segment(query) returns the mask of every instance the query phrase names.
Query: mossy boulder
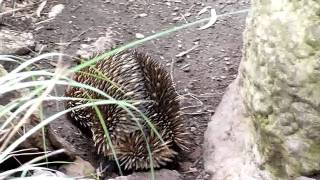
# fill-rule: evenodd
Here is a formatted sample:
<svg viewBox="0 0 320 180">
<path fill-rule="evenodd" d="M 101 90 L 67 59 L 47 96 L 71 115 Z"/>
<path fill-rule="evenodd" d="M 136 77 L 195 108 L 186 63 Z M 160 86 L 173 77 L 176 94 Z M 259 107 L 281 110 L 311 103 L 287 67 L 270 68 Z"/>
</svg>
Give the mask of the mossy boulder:
<svg viewBox="0 0 320 180">
<path fill-rule="evenodd" d="M 301 175 L 308 176 L 320 171 L 320 0 L 252 0 L 252 10 L 247 21 L 247 28 L 244 34 L 245 43 L 243 59 L 240 70 L 241 89 L 245 105 L 252 123 L 254 138 L 261 167 L 271 172 L 276 179 L 292 179 Z"/>
</svg>

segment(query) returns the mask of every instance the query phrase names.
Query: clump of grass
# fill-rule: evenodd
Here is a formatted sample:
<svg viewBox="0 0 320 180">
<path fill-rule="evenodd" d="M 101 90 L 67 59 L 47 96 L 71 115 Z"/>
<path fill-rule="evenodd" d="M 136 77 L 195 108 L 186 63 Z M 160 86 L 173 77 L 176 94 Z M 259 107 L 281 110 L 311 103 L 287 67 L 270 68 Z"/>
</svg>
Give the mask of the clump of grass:
<svg viewBox="0 0 320 180">
<path fill-rule="evenodd" d="M 38 166 L 53 163 L 47 161 L 43 163 L 36 163 L 52 155 L 63 152 L 63 150 L 59 150 L 52 152 L 46 151 L 44 127 L 61 116 L 73 110 L 88 107 L 93 107 L 97 114 L 106 136 L 106 141 L 111 148 L 120 172 L 121 173 L 120 165 L 117 159 L 115 150 L 112 145 L 110 137 L 102 115 L 98 106 L 114 104 L 119 106 L 126 110 L 130 116 L 132 116 L 143 133 L 142 126 L 134 117 L 134 112 L 138 112 L 143 118 L 159 138 L 163 141 L 160 135 L 155 127 L 146 116 L 142 113 L 133 105 L 136 102 L 128 101 L 120 101 L 114 99 L 104 92 L 96 88 L 80 83 L 74 81 L 70 78 L 70 74 L 78 71 L 99 61 L 122 51 L 139 45 L 150 40 L 161 37 L 188 27 L 208 21 L 212 24 L 212 17 L 203 19 L 166 30 L 147 37 L 143 39 L 132 42 L 108 52 L 93 58 L 69 69 L 61 64 L 61 60 L 66 55 L 58 53 L 53 53 L 43 54 L 31 59 L 27 60 L 13 56 L 0 56 L 0 61 L 8 61 L 20 63 L 18 67 L 6 74 L 4 72 L 0 79 L 0 95 L 10 92 L 28 88 L 31 92 L 26 95 L 15 99 L 0 109 L 0 165 L 2 166 L 6 160 L 14 156 L 23 155 L 23 151 L 15 151 L 28 137 L 40 130 L 42 131 L 44 148 L 44 155 L 14 169 L 4 172 L 0 172 L 0 178 L 5 178 L 17 172 L 22 172 L 20 176 L 26 176 L 27 172 L 36 169 L 49 169 Z M 48 101 L 69 101 L 71 100 L 76 101 L 83 100 L 87 103 L 58 112 L 48 117 L 44 117 L 40 112 L 40 119 L 39 123 L 29 130 L 20 135 L 18 138 L 14 139 L 24 125 L 28 123 L 31 115 L 38 111 L 42 112 L 42 103 Z M 50 95 L 56 85 L 80 87 L 95 92 L 105 99 L 93 99 L 89 97 L 85 99 Z M 51 57 L 59 57 L 58 63 L 56 69 L 49 69 L 31 70 L 31 66 L 35 63 L 44 59 L 48 59 Z M 151 177 L 155 179 L 152 157 L 150 146 L 146 143 L 149 154 Z M 224 16 L 246 12 L 249 10 L 236 11 L 238 12 L 219 15 L 213 18 L 218 18 Z M 109 81 L 108 77 L 105 77 L 102 72 L 96 77 Z M 118 86 L 113 82 L 111 82 L 116 87 Z M 145 141 L 147 142 L 146 136 L 144 135 Z M 39 78 L 44 76 L 44 79 Z"/>
</svg>

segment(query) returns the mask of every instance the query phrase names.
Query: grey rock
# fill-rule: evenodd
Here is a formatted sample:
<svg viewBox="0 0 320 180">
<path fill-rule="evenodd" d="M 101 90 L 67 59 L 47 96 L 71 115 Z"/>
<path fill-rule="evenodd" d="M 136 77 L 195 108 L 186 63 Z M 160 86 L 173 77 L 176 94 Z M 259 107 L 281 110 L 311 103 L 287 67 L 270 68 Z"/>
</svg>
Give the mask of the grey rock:
<svg viewBox="0 0 320 180">
<path fill-rule="evenodd" d="M 211 176 L 212 180 L 218 180 L 222 179 L 227 180 L 267 180 L 271 179 L 269 173 L 259 169 L 259 163 L 256 159 L 255 154 L 252 152 L 256 150 L 250 132 L 252 124 L 248 120 L 242 98 L 239 92 L 239 81 L 237 78 L 227 89 L 214 115 L 211 120 L 205 133 L 204 148 L 204 161 L 205 169 Z"/>
<path fill-rule="evenodd" d="M 2 29 L 1 31 L 0 29 L 0 54 L 13 55 L 24 55 L 30 52 L 30 50 L 34 49 L 35 45 L 35 42 L 32 33 L 20 32 L 18 32 L 6 29 Z"/>
<path fill-rule="evenodd" d="M 182 180 L 182 179 L 179 173 L 176 171 L 164 169 L 162 169 L 158 171 L 155 171 L 155 178 L 158 180 Z M 149 180 L 151 179 L 151 175 L 150 172 L 144 172 L 146 173 L 138 172 L 140 173 L 136 172 L 138 173 L 134 173 L 128 176 L 121 176 L 117 177 L 114 179 L 108 179 L 111 180 Z"/>
<path fill-rule="evenodd" d="M 67 155 L 69 159 L 73 160 L 75 159 L 77 154 L 78 154 L 77 151 L 72 144 L 69 143 L 65 138 L 61 137 L 61 135 L 59 133 L 55 132 L 55 130 L 50 123 L 47 127 L 47 130 L 48 138 L 53 147 L 57 148 L 58 149 L 64 149 L 65 151 L 65 155 Z M 66 118 L 65 120 L 67 120 Z"/>
<path fill-rule="evenodd" d="M 59 168 L 59 170 L 65 174 L 70 177 L 90 177 L 94 174 L 96 174 L 95 168 L 87 161 L 83 160 L 82 158 L 77 156 L 74 162 L 73 163 L 64 165 Z"/>
</svg>

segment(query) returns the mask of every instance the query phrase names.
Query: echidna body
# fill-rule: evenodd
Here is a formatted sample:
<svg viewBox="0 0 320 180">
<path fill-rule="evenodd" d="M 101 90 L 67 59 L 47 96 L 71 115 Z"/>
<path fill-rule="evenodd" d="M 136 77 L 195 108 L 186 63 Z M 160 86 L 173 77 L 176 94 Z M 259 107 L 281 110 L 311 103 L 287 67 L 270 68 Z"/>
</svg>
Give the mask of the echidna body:
<svg viewBox="0 0 320 180">
<path fill-rule="evenodd" d="M 135 119 L 124 109 L 114 104 L 97 106 L 102 115 L 118 158 L 124 169 L 147 169 L 150 165 L 150 160 L 146 142 L 148 143 L 152 154 L 154 167 L 158 167 L 165 165 L 173 159 L 177 153 L 174 147 L 178 147 L 181 150 L 188 150 L 189 143 L 185 126 L 180 115 L 178 96 L 169 75 L 162 66 L 146 54 L 135 51 L 126 51 L 100 61 L 94 65 L 86 68 L 77 73 L 72 77 L 76 81 L 97 88 L 113 98 L 117 100 L 125 100 L 138 101 L 134 105 L 139 110 L 148 118 L 162 138 L 160 139 L 141 115 L 137 111 L 132 111 Z M 110 145 L 106 141 L 106 137 L 100 121 L 94 107 L 88 107 L 71 111 L 70 118 L 82 127 L 92 132 L 92 137 L 99 154 L 103 153 L 107 157 L 112 158 L 113 156 Z M 77 87 L 69 87 L 66 91 L 66 96 L 89 99 L 105 99 L 107 98 L 91 90 Z M 88 101 L 68 101 L 65 106 L 68 108 L 87 103 Z"/>
</svg>

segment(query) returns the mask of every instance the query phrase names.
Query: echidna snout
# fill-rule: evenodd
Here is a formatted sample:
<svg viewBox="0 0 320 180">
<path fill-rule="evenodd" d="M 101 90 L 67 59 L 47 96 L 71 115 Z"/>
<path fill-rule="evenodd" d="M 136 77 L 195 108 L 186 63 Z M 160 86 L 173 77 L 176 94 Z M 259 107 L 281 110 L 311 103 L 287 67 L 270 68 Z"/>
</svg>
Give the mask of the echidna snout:
<svg viewBox="0 0 320 180">
<path fill-rule="evenodd" d="M 136 108 L 148 118 L 162 138 L 160 139 L 139 112 L 133 111 L 132 112 L 136 119 L 134 120 L 131 114 L 116 104 L 101 105 L 98 107 L 103 117 L 107 129 L 118 159 L 125 169 L 148 169 L 150 162 L 149 154 L 146 142 L 148 143 L 150 148 L 154 167 L 160 167 L 165 165 L 173 160 L 179 150 L 188 150 L 189 144 L 188 134 L 183 120 L 180 115 L 180 110 L 178 96 L 168 73 L 162 66 L 146 54 L 136 51 L 125 51 L 97 62 L 95 65 L 85 68 L 74 74 L 73 80 L 97 88 L 117 100 L 143 101 L 143 103 L 137 103 Z M 113 158 L 111 147 L 107 142 L 104 131 L 94 107 L 88 107 L 73 111 L 69 114 L 72 121 L 78 125 L 92 132 L 92 137 L 98 153 L 103 154 L 109 158 Z M 97 99 L 106 99 L 103 96 L 91 90 L 87 90 L 77 87 L 69 87 L 66 91 L 66 96 L 71 97 Z M 67 101 L 66 108 L 74 107 L 80 104 L 86 103 L 86 101 Z"/>
</svg>

